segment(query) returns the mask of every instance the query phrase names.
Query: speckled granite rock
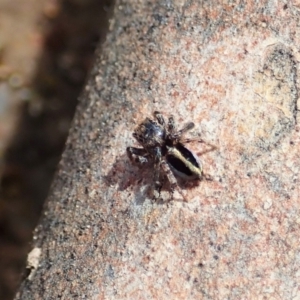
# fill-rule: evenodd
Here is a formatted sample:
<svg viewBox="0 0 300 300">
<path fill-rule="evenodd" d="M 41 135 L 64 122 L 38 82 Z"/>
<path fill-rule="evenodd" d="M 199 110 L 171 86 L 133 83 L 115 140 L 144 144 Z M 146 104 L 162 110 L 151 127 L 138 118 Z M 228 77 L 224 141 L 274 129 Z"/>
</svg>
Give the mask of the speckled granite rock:
<svg viewBox="0 0 300 300">
<path fill-rule="evenodd" d="M 42 249 L 39 266 L 31 280 L 25 280 L 16 299 L 131 299 L 300 299 L 300 265 L 299 170 L 300 166 L 299 141 L 298 81 L 300 36 L 299 21 L 299 2 L 252 1 L 233 3 L 218 1 L 131 1 L 116 1 L 109 34 L 82 97 L 44 216 L 36 232 L 34 246 Z M 135 144 L 131 134 L 137 123 L 150 116 L 155 109 L 168 116 L 171 112 L 179 123 L 193 121 L 202 138 L 216 145 L 218 150 L 201 155 L 205 172 L 212 176 L 213 181 L 203 181 L 193 186 L 180 185 L 188 202 L 183 202 L 176 192 L 169 203 L 154 203 L 150 196 L 153 168 L 133 166 L 126 156 L 126 147 Z M 194 143 L 189 146 L 196 152 L 204 151 L 205 145 Z M 163 191 L 163 198 L 168 196 L 167 186 Z"/>
</svg>

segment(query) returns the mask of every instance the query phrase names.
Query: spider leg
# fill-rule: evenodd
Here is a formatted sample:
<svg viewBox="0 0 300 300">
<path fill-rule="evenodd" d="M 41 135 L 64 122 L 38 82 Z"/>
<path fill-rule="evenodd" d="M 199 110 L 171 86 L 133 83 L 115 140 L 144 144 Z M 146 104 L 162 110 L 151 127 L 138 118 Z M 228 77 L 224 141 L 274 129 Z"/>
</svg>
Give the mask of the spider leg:
<svg viewBox="0 0 300 300">
<path fill-rule="evenodd" d="M 204 154 L 215 150 L 218 149 L 217 146 L 214 145 L 207 142 L 203 141 L 205 144 L 209 146 L 209 148 L 197 154 L 199 155 L 199 156 Z"/>
<path fill-rule="evenodd" d="M 162 157 L 161 149 L 158 147 L 156 147 L 154 151 L 155 160 L 154 171 L 154 188 L 153 195 L 155 200 L 157 200 L 159 199 L 162 186 L 163 185 L 161 181 L 161 171 L 160 173 Z"/>
<path fill-rule="evenodd" d="M 160 112 L 156 111 L 154 112 L 154 116 L 157 120 L 160 125 L 165 126 L 165 122 L 164 118 Z"/>
<path fill-rule="evenodd" d="M 154 169 L 154 189 L 153 194 L 154 200 L 158 200 L 159 199 L 162 187 L 163 184 L 161 180 L 160 163 L 156 163 Z"/>
<path fill-rule="evenodd" d="M 199 153 L 196 154 L 201 155 L 202 155 L 208 152 L 213 151 L 217 149 L 218 149 L 218 147 L 208 142 L 207 142 L 200 138 L 196 137 L 194 138 L 190 138 L 180 139 L 180 143 L 183 144 L 194 142 L 204 143 L 205 144 L 209 146 L 209 148 Z"/>
<path fill-rule="evenodd" d="M 183 128 L 176 132 L 175 129 L 175 127 L 172 128 L 172 132 L 170 129 L 170 131 L 172 138 L 173 139 L 178 141 L 176 142 L 181 142 L 182 138 L 185 134 L 185 133 L 193 128 L 194 128 L 195 124 L 193 122 L 189 122 L 184 125 Z M 170 127 L 170 122 L 169 124 L 169 129 Z"/>
<path fill-rule="evenodd" d="M 148 153 L 145 149 L 132 147 L 127 147 L 126 152 L 127 150 L 127 154 L 130 160 L 141 164 L 146 163 L 148 162 L 148 158 L 147 160 Z"/>
<path fill-rule="evenodd" d="M 174 119 L 173 115 L 171 115 L 168 120 L 168 131 L 171 133 L 169 134 L 173 134 L 174 133 L 176 128 Z"/>
<path fill-rule="evenodd" d="M 185 134 L 185 133 L 195 127 L 195 124 L 192 122 L 188 122 L 190 123 L 186 123 L 181 130 L 178 131 L 178 134 L 181 135 Z"/>
</svg>

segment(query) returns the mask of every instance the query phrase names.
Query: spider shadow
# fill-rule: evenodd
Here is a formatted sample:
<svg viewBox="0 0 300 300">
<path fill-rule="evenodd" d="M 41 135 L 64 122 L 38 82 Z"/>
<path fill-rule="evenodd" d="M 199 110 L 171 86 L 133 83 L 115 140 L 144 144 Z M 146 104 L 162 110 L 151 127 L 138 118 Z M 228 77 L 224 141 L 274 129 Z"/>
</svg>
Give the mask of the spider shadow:
<svg viewBox="0 0 300 300">
<path fill-rule="evenodd" d="M 151 198 L 151 187 L 153 184 L 153 172 L 151 172 L 151 164 L 140 165 L 132 163 L 129 159 L 126 152 L 117 157 L 114 163 L 108 173 L 103 177 L 105 182 L 109 186 L 115 186 L 116 190 L 124 192 L 127 191 L 128 193 L 128 198 L 133 196 L 137 205 L 142 205 L 147 198 Z"/>
<path fill-rule="evenodd" d="M 116 160 L 107 174 L 103 176 L 105 183 L 109 186 L 115 186 L 116 190 L 124 192 L 127 191 L 129 197 L 133 196 L 137 205 L 141 205 L 148 199 L 152 200 L 158 204 L 164 204 L 173 201 L 186 202 L 185 196 L 182 193 L 182 191 L 187 191 L 196 187 L 204 180 L 211 180 L 209 179 L 197 179 L 189 181 L 183 179 L 175 175 L 177 182 L 177 187 L 174 192 L 179 192 L 180 196 L 175 198 L 171 191 L 171 185 L 165 174 L 161 174 L 163 184 L 160 193 L 159 199 L 155 199 L 153 194 L 154 188 L 154 170 L 151 161 L 142 165 L 130 161 L 125 151 Z"/>
</svg>

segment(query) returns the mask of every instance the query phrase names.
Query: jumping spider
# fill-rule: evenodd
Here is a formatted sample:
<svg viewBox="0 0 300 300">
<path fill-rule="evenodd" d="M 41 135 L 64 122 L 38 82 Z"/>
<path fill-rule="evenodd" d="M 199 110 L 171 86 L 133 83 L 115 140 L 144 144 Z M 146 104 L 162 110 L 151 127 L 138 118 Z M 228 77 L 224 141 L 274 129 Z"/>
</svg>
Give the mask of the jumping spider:
<svg viewBox="0 0 300 300">
<path fill-rule="evenodd" d="M 127 153 L 131 161 L 135 161 L 143 164 L 152 161 L 154 164 L 154 197 L 155 199 L 159 198 L 162 185 L 162 176 L 161 171 L 164 172 L 170 184 L 171 193 L 172 195 L 177 185 L 177 181 L 174 174 L 186 180 L 209 178 L 210 177 L 204 175 L 201 162 L 191 151 L 186 148 L 184 144 L 195 141 L 195 139 L 184 138 L 185 133 L 192 129 L 195 126 L 193 122 L 189 122 L 184 125 L 182 129 L 176 131 L 176 128 L 173 116 L 169 116 L 167 125 L 164 118 L 160 112 L 154 111 L 154 120 L 147 118 L 133 131 L 133 136 L 143 148 L 127 147 Z M 216 147 L 207 143 L 210 147 L 210 149 L 204 152 L 207 152 L 215 149 Z M 203 140 L 198 138 L 197 141 L 205 143 Z"/>
</svg>

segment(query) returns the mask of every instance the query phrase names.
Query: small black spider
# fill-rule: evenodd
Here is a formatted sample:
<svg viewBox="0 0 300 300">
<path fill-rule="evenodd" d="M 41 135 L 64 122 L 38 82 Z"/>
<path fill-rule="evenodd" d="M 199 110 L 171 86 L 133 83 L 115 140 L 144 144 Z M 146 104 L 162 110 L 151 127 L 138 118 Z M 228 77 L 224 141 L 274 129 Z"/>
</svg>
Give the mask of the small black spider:
<svg viewBox="0 0 300 300">
<path fill-rule="evenodd" d="M 127 154 L 131 160 L 143 164 L 152 161 L 154 164 L 154 199 L 160 198 L 159 197 L 162 186 L 161 170 L 164 172 L 170 183 L 171 192 L 172 194 L 178 185 L 174 174 L 186 180 L 207 178 L 204 174 L 200 160 L 189 150 L 183 145 L 196 140 L 194 139 L 184 138 L 185 133 L 190 130 L 195 126 L 193 122 L 189 122 L 184 125 L 182 129 L 176 130 L 175 124 L 173 116 L 170 116 L 166 125 L 164 118 L 160 112 L 156 111 L 154 113 L 155 121 L 147 118 L 133 131 L 133 136 L 143 148 L 127 147 Z M 216 147 L 207 143 L 211 147 L 208 151 L 214 150 Z M 198 138 L 198 142 L 204 142 L 203 140 Z"/>
</svg>

